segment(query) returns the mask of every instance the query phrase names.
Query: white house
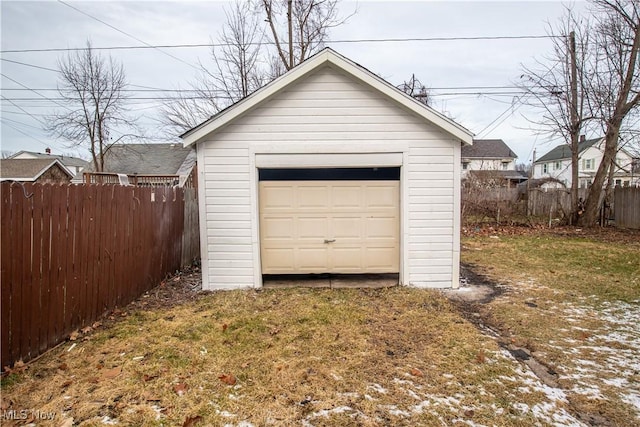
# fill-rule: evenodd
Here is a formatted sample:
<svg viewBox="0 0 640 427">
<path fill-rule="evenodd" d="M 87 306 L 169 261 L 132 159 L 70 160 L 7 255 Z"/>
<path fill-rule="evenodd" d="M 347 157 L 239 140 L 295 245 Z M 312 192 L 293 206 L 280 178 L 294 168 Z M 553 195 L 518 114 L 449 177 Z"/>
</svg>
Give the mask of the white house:
<svg viewBox="0 0 640 427">
<path fill-rule="evenodd" d="M 466 145 L 462 147 L 461 154 L 462 175 L 463 185 L 475 185 L 479 183 L 484 184 L 490 182 L 497 185 L 506 186 L 516 185 L 521 182 L 527 180 L 527 176 L 524 172 L 516 171 L 516 162 L 517 156 L 502 139 L 474 139 L 472 145 Z"/>
<path fill-rule="evenodd" d="M 197 147 L 203 289 L 229 289 L 262 286 L 264 275 L 323 273 L 396 273 L 400 284 L 421 287 L 457 287 L 459 282 L 460 228 L 460 146 L 472 143 L 472 134 L 466 129 L 405 94 L 374 74 L 330 49 L 325 49 L 271 83 L 183 135 L 184 145 Z"/>
<path fill-rule="evenodd" d="M 534 162 L 533 179 L 554 178 L 570 189 L 572 179 L 571 172 L 571 153 L 570 148 L 566 143 L 557 146 Z M 579 151 L 578 176 L 580 188 L 587 188 L 591 183 L 603 158 L 604 148 L 604 138 L 586 139 L 582 136 L 578 146 Z M 620 186 L 636 185 L 640 183 L 640 177 L 637 170 L 637 162 L 625 149 L 620 149 L 617 154 L 615 162 L 616 168 L 614 175 L 614 184 Z M 553 184 L 545 184 L 549 186 Z"/>
<path fill-rule="evenodd" d="M 474 139 L 472 145 L 462 147 L 461 157 L 463 178 L 470 171 L 486 170 L 501 171 L 515 171 L 516 167 L 515 163 L 517 156 L 502 139 Z"/>
</svg>

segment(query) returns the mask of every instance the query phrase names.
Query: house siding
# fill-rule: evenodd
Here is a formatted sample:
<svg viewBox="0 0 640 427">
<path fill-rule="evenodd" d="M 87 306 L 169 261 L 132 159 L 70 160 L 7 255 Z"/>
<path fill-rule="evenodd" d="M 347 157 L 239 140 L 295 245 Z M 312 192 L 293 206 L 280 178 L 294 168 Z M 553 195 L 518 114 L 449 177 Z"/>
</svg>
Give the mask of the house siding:
<svg viewBox="0 0 640 427">
<path fill-rule="evenodd" d="M 403 268 L 401 275 L 404 284 L 423 287 L 446 287 L 457 286 L 459 243 L 459 191 L 454 191 L 459 183 L 460 141 L 436 128 L 381 94 L 333 67 L 323 66 L 202 140 L 198 147 L 201 175 L 200 196 L 204 203 L 205 226 L 202 233 L 202 249 L 204 288 L 214 289 L 259 286 L 259 248 L 255 154 L 271 153 L 278 154 L 304 153 L 334 156 L 349 153 L 402 153 L 401 222 Z"/>
</svg>

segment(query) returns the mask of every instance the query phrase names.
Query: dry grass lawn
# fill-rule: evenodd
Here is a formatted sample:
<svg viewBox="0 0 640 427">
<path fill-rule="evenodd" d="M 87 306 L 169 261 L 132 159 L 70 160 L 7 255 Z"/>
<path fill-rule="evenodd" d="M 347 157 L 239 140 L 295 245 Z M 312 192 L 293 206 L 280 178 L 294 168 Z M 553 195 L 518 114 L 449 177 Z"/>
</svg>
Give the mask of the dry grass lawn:
<svg viewBox="0 0 640 427">
<path fill-rule="evenodd" d="M 517 236 L 479 236 L 464 238 L 463 259 L 502 285 L 506 292 L 492 302 L 479 307 L 479 317 L 501 331 L 502 339 L 482 333 L 439 292 L 404 288 L 374 289 L 291 289 L 205 293 L 174 306 L 144 304 L 154 299 L 153 293 L 92 332 L 64 344 L 2 379 L 2 425 L 98 426 L 103 425 L 144 426 L 421 426 L 480 425 L 524 426 L 638 425 L 640 405 L 640 308 L 640 244 L 632 239 L 614 242 L 540 234 Z M 504 338 L 532 350 L 537 358 L 558 372 L 558 387 L 548 387 L 496 343 Z M 54 420 L 38 420 L 38 416 L 53 416 Z"/>
<path fill-rule="evenodd" d="M 513 342 L 534 352 L 535 357 L 558 373 L 558 382 L 576 411 L 592 424 L 615 425 L 639 425 L 640 418 L 640 234 L 634 231 L 583 235 L 582 231 L 571 230 L 562 234 L 538 233 L 522 235 L 486 235 L 467 237 L 463 242 L 463 260 L 475 266 L 475 270 L 500 283 L 506 292 L 494 301 L 480 308 L 483 318 Z"/>
<path fill-rule="evenodd" d="M 192 302 L 166 309 L 134 310 L 113 325 L 89 334 L 88 339 L 66 343 L 30 365 L 25 372 L 5 377 L 2 396 L 3 408 L 56 414 L 56 421 L 39 425 L 89 425 L 177 425 L 282 426 L 487 425 L 528 426 L 533 424 L 550 425 L 554 419 L 571 419 L 566 410 L 567 403 L 548 395 L 540 382 L 500 349 L 494 340 L 481 334 L 438 292 L 401 288 L 373 290 L 288 289 L 284 290 L 219 292 L 205 295 Z"/>
</svg>

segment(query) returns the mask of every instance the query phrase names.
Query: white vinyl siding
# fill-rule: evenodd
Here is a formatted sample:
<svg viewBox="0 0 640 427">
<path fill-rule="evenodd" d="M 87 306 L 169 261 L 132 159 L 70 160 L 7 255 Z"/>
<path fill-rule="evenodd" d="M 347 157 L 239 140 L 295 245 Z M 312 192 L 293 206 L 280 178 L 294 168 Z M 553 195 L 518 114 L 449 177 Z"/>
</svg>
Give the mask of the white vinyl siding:
<svg viewBox="0 0 640 427">
<path fill-rule="evenodd" d="M 260 285 L 256 270 L 260 265 L 259 252 L 256 157 L 265 154 L 323 154 L 327 156 L 358 153 L 401 153 L 403 160 L 401 179 L 401 280 L 408 285 L 427 287 L 457 287 L 457 254 L 459 250 L 459 223 L 459 192 L 455 191 L 460 172 L 460 141 L 432 125 L 381 94 L 331 66 L 324 66 L 292 85 L 198 142 L 201 177 L 199 192 L 205 204 L 206 218 L 203 234 L 203 272 L 205 288 L 211 289 Z"/>
</svg>

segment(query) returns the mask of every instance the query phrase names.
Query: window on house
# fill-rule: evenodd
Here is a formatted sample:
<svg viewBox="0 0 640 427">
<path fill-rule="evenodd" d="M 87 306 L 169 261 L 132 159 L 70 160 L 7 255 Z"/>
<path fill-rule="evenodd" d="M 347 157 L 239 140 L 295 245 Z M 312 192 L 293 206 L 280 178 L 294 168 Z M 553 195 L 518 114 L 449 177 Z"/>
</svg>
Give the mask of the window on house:
<svg viewBox="0 0 640 427">
<path fill-rule="evenodd" d="M 463 170 L 467 170 L 469 165 L 469 163 L 467 162 L 463 162 L 462 164 L 462 168 Z"/>
<path fill-rule="evenodd" d="M 590 170 L 594 169 L 594 159 L 583 159 L 583 169 L 586 170 Z"/>
<path fill-rule="evenodd" d="M 542 165 L 542 173 L 548 173 L 548 164 L 546 163 Z"/>
<path fill-rule="evenodd" d="M 502 170 L 508 170 L 508 168 L 509 162 L 502 162 Z"/>
<path fill-rule="evenodd" d="M 615 186 L 618 187 L 622 186 L 622 180 L 620 179 L 616 179 L 615 182 Z"/>
<path fill-rule="evenodd" d="M 554 164 L 554 170 L 560 170 L 562 166 L 562 162 L 560 161 L 556 161 Z"/>
</svg>

